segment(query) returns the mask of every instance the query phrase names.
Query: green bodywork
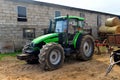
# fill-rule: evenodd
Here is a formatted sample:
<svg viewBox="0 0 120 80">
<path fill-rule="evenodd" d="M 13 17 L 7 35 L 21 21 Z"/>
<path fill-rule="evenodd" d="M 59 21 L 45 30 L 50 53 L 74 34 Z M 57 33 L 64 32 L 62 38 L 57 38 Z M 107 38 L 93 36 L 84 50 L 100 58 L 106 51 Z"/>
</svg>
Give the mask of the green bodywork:
<svg viewBox="0 0 120 80">
<path fill-rule="evenodd" d="M 32 43 L 37 44 L 41 43 L 39 42 L 44 42 L 46 44 L 52 42 L 58 43 L 59 41 L 59 36 L 58 38 L 59 33 L 53 33 L 45 35 L 44 35 L 37 38 L 32 41 Z M 82 33 L 82 31 L 76 33 L 72 42 L 72 43 L 75 49 L 76 47 L 76 45 L 78 38 Z M 66 41 L 67 43 L 68 45 L 68 40 Z"/>
<path fill-rule="evenodd" d="M 50 33 L 52 34 L 47 34 L 39 37 L 33 40 L 32 42 L 35 44 L 39 44 L 41 42 L 49 43 L 52 42 L 58 42 L 58 34 L 60 33 Z"/>
<path fill-rule="evenodd" d="M 76 35 L 75 35 L 73 40 L 72 43 L 75 49 L 77 46 L 76 47 L 77 41 L 79 37 L 83 32 L 84 31 L 79 31 L 81 32 L 77 32 Z"/>
</svg>

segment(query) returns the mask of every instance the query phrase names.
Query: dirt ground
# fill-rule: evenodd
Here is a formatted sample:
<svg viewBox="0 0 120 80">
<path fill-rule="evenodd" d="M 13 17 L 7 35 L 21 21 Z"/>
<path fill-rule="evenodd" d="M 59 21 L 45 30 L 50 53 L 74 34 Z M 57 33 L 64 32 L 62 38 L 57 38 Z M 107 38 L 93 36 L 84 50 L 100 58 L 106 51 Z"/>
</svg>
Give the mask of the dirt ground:
<svg viewBox="0 0 120 80">
<path fill-rule="evenodd" d="M 94 55 L 93 59 L 89 61 L 86 61 L 86 62 L 74 60 L 66 61 L 62 68 L 61 68 L 57 70 L 52 71 L 48 71 L 46 72 L 40 69 L 39 64 L 31 65 L 26 64 L 24 61 L 17 60 L 15 57 L 7 57 L 1 60 L 0 63 L 0 80 L 120 80 L 120 66 L 118 66 L 116 65 L 108 76 L 105 76 L 105 72 L 108 66 L 109 62 L 109 54 L 103 54 L 101 55 Z"/>
</svg>

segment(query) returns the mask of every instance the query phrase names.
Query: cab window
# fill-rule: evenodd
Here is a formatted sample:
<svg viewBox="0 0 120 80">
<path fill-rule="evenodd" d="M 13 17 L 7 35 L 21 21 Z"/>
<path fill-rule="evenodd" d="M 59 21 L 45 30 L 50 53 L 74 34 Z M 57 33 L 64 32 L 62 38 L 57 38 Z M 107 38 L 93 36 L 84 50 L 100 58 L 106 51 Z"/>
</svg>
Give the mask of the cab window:
<svg viewBox="0 0 120 80">
<path fill-rule="evenodd" d="M 76 31 L 76 29 L 78 25 L 78 21 L 75 19 L 70 19 L 69 22 L 68 33 L 74 34 Z"/>
<path fill-rule="evenodd" d="M 55 32 L 65 32 L 67 28 L 67 21 L 65 20 L 60 20 L 56 22 L 56 27 Z"/>
</svg>

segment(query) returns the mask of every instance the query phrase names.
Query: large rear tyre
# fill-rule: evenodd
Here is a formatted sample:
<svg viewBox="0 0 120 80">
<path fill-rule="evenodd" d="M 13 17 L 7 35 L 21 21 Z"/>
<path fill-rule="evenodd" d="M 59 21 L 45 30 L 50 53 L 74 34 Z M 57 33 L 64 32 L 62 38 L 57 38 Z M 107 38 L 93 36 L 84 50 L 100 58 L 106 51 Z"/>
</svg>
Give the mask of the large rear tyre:
<svg viewBox="0 0 120 80">
<path fill-rule="evenodd" d="M 39 62 L 42 68 L 42 69 L 47 70 L 54 70 L 59 68 L 62 67 L 62 66 L 64 62 L 64 51 L 61 45 L 56 43 L 50 43 L 45 45 L 44 45 L 42 49 L 40 50 L 40 54 L 38 55 L 39 59 Z"/>
<path fill-rule="evenodd" d="M 85 61 L 91 59 L 93 55 L 94 51 L 94 41 L 93 37 L 89 35 L 86 35 L 82 37 L 79 47 L 79 54 L 77 55 L 77 59 L 80 59 Z"/>
</svg>

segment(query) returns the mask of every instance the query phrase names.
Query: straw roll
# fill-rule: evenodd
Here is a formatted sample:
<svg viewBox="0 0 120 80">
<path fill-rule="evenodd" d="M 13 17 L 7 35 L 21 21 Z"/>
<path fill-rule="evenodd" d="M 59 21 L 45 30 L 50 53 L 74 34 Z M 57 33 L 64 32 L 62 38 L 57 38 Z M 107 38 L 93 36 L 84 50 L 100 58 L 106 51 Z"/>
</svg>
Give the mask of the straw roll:
<svg viewBox="0 0 120 80">
<path fill-rule="evenodd" d="M 99 28 L 99 32 L 104 33 L 109 33 L 116 34 L 120 34 L 120 25 L 118 25 L 116 26 L 110 27 L 106 26 L 102 26 Z"/>
<path fill-rule="evenodd" d="M 108 18 L 105 23 L 105 26 L 112 27 L 118 25 L 120 25 L 120 21 L 118 17 L 114 17 L 112 18 Z"/>
</svg>

